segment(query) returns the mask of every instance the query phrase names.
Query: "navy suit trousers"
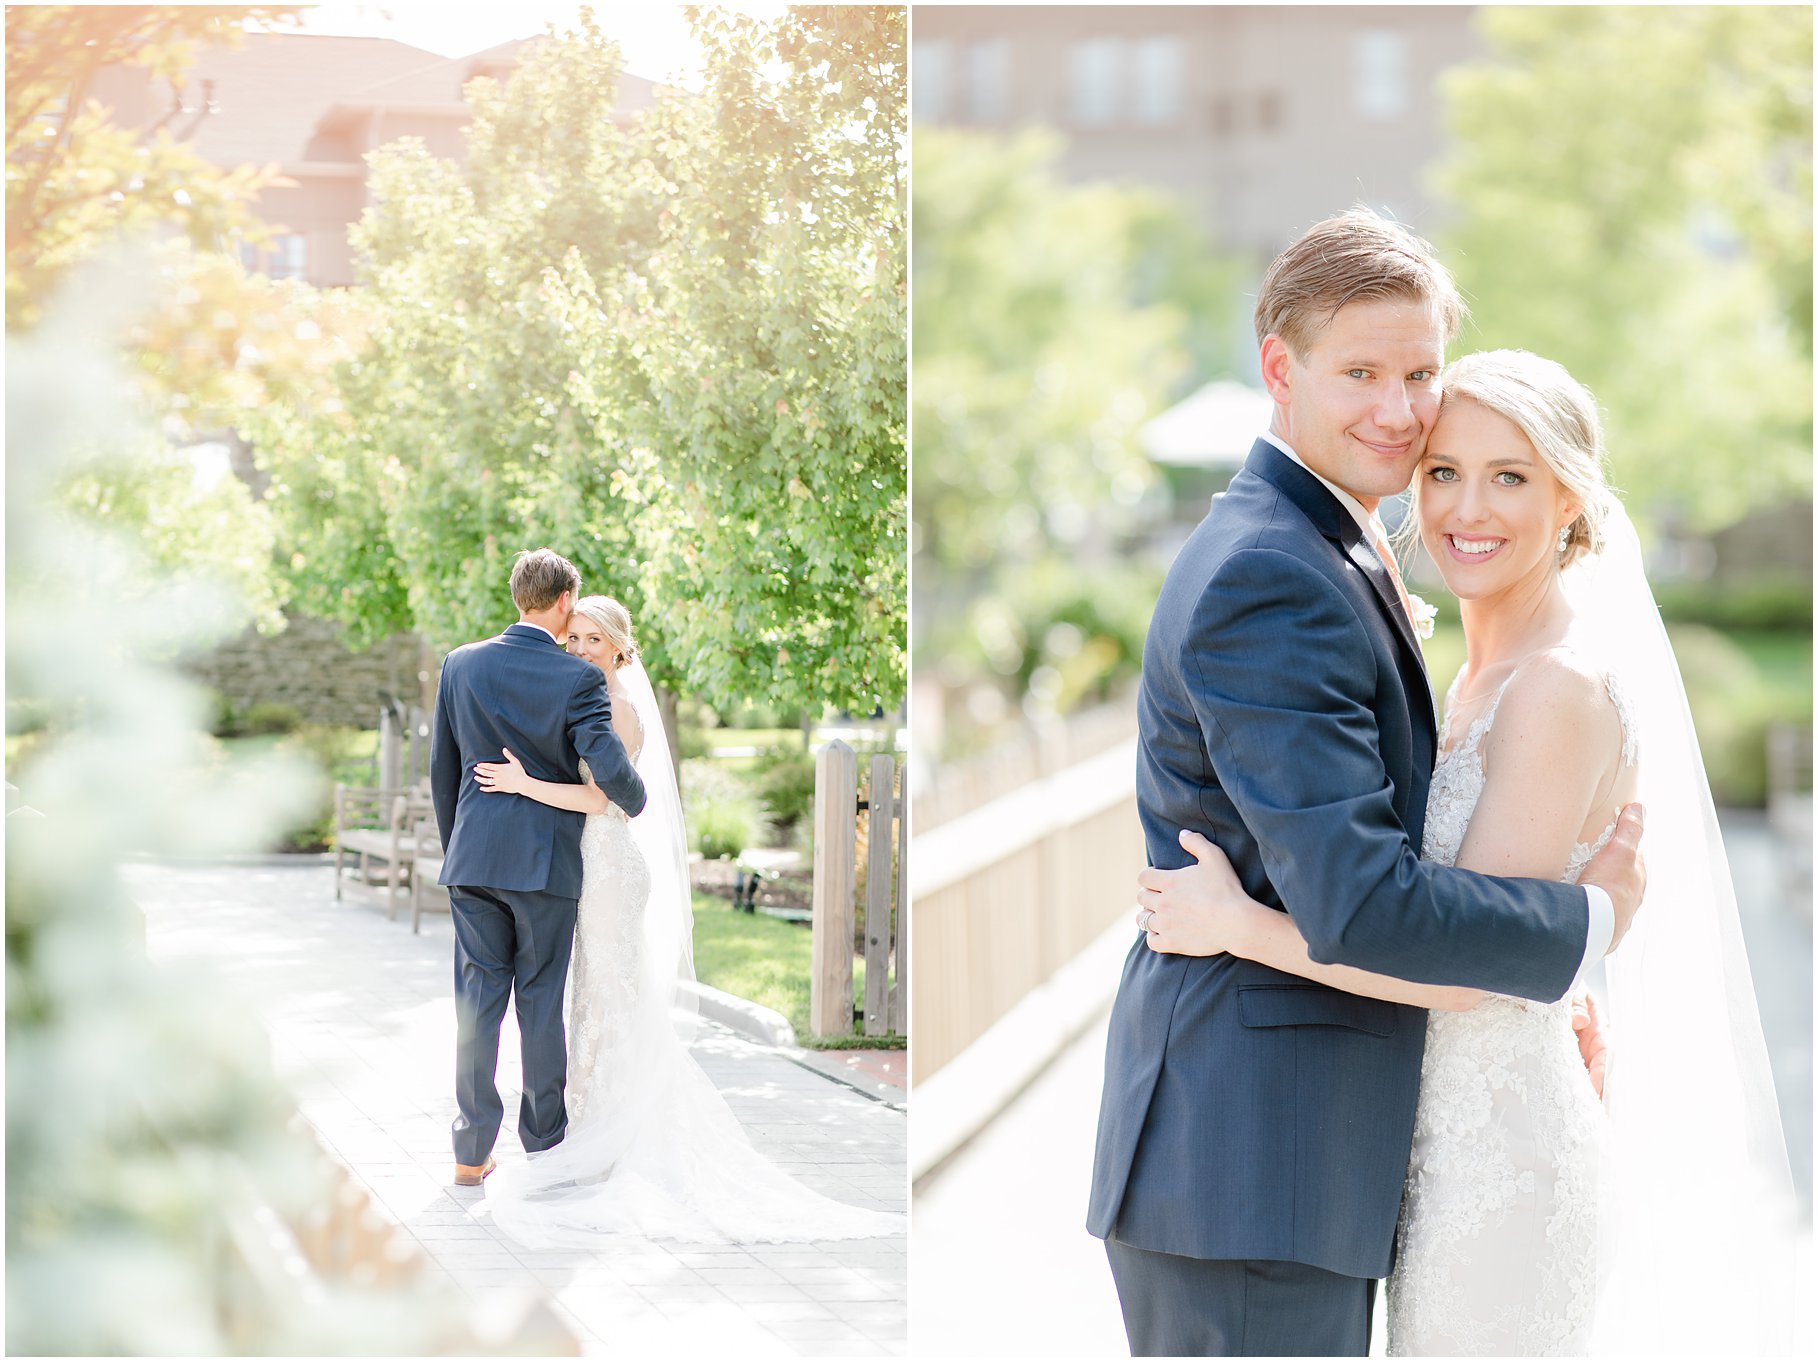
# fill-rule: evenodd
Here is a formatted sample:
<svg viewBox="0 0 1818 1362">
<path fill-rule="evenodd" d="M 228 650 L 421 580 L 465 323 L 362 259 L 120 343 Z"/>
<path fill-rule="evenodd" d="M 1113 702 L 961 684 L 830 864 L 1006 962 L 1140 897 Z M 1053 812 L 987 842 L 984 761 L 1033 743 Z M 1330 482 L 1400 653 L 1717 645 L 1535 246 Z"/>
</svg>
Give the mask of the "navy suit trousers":
<svg viewBox="0 0 1818 1362">
<path fill-rule="evenodd" d="M 1345 1276 L 1305 1264 L 1270 1260 L 1200 1259 L 1135 1248 L 1112 1238 L 1105 1241 L 1133 1356 L 1366 1356 L 1376 1280 Z"/>
<path fill-rule="evenodd" d="M 518 1130 L 525 1151 L 540 1151 L 561 1142 L 566 1130 L 565 1092 L 567 1061 L 562 1011 L 566 976 L 572 951 L 578 899 L 541 892 L 451 886 L 450 899 L 456 939 L 455 980 L 457 1011 L 457 1097 L 461 1113 L 452 1127 L 456 1162 L 480 1166 L 495 1145 L 504 1112 L 495 1079 L 501 1023 L 515 983 L 523 1078 Z"/>
</svg>

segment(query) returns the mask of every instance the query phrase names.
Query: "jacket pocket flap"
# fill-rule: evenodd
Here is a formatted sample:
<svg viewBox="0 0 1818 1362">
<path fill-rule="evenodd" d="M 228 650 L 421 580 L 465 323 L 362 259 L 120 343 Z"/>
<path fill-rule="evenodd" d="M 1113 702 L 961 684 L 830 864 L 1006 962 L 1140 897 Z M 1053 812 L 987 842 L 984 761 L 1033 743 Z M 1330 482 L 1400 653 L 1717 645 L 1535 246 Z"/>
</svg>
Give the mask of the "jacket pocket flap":
<svg viewBox="0 0 1818 1362">
<path fill-rule="evenodd" d="M 1299 985 L 1240 985 L 1238 989 L 1239 1014 L 1244 1026 L 1258 1028 L 1293 1026 L 1337 1026 L 1386 1037 L 1396 1032 L 1398 1020 L 1396 1004 L 1344 993 L 1315 984 Z"/>
</svg>

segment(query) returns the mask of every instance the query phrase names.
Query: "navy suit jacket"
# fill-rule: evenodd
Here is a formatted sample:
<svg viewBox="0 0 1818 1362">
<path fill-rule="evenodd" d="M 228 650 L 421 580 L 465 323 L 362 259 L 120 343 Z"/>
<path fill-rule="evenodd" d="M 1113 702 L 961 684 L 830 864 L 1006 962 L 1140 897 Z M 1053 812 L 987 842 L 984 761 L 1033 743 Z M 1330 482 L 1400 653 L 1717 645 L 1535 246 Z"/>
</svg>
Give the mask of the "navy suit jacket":
<svg viewBox="0 0 1818 1362">
<path fill-rule="evenodd" d="M 630 816 L 643 811 L 645 789 L 611 723 L 610 701 L 603 674 L 595 666 L 568 654 L 545 631 L 519 622 L 495 638 L 466 645 L 449 654 L 442 669 L 431 749 L 432 798 L 445 852 L 440 884 L 537 891 L 578 899 L 581 881 L 580 837 L 585 815 L 551 807 L 525 797 L 485 792 L 474 782 L 474 763 L 500 761 L 507 747 L 535 779 L 580 784 L 579 760 L 584 757 L 596 784 Z"/>
<path fill-rule="evenodd" d="M 1177 833 L 1197 829 L 1225 850 L 1250 896 L 1291 913 L 1315 958 L 1401 977 L 1549 1000 L 1569 989 L 1583 953 L 1588 919 L 1583 889 L 1544 881 L 1491 878 L 1418 860 L 1436 747 L 1433 701 L 1418 646 L 1390 578 L 1350 514 L 1312 474 L 1261 440 L 1169 569 L 1147 637 L 1139 702 L 1138 802 L 1150 864 L 1171 869 L 1190 862 Z M 1290 1260 L 1361 1278 L 1386 1275 L 1408 1159 L 1425 1033 L 1424 1010 L 1355 996 L 1231 956 L 1197 958 L 1152 953 L 1140 935 L 1127 958 L 1110 1024 L 1088 1229 L 1141 1248 L 1195 1257 Z"/>
</svg>

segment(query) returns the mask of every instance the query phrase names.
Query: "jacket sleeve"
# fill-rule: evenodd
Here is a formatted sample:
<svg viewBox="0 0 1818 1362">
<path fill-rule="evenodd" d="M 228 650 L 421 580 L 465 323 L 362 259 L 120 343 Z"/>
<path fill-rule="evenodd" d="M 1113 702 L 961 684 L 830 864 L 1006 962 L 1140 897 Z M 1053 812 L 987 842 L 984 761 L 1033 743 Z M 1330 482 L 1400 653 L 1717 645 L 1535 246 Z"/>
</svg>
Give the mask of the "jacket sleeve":
<svg viewBox="0 0 1818 1362">
<path fill-rule="evenodd" d="M 1497 878 L 1421 861 L 1394 809 L 1375 708 L 1379 660 L 1352 602 L 1328 579 L 1291 554 L 1252 548 L 1227 558 L 1198 601 L 1176 666 L 1190 695 L 1218 781 L 1256 842 L 1265 874 L 1320 963 L 1341 963 L 1421 983 L 1467 986 L 1549 1002 L 1567 992 L 1580 965 L 1588 928 L 1584 890 L 1543 880 Z"/>
<path fill-rule="evenodd" d="M 646 803 L 646 792 L 629 756 L 611 724 L 610 698 L 603 675 L 590 665 L 569 699 L 567 720 L 569 736 L 577 751 L 586 761 L 594 781 L 614 803 L 632 817 L 641 813 Z"/>
<path fill-rule="evenodd" d="M 455 737 L 449 700 L 450 686 L 450 668 L 445 660 L 439 684 L 431 738 L 430 767 L 431 796 L 441 843 L 447 848 L 453 830 L 463 765 L 458 742 Z"/>
</svg>

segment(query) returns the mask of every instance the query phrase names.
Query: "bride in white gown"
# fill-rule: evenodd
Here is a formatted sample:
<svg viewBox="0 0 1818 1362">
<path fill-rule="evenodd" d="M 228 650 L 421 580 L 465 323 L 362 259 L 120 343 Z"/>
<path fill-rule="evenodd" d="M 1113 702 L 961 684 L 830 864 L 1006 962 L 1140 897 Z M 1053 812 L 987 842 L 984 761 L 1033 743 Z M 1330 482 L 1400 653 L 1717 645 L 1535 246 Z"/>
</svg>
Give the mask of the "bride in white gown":
<svg viewBox="0 0 1818 1362">
<path fill-rule="evenodd" d="M 854 1207 L 821 1195 L 790 1178 L 754 1148 L 720 1093 L 687 1050 L 693 1020 L 689 994 L 677 985 L 692 980 L 692 912 L 683 821 L 660 711 L 637 653 L 628 612 L 610 597 L 592 596 L 577 602 L 567 647 L 606 672 L 615 729 L 631 754 L 650 797 L 643 815 L 631 820 L 592 784 L 559 784 L 533 780 L 513 758 L 475 768 L 483 788 L 586 812 L 581 846 L 583 879 L 568 986 L 568 1129 L 559 1145 L 498 1169 L 487 1186 L 486 1205 L 496 1224 L 527 1246 L 588 1245 L 603 1236 L 622 1234 L 689 1242 L 762 1242 L 848 1239 L 902 1233 L 904 1216 Z"/>
<path fill-rule="evenodd" d="M 1446 370 L 1444 403 L 1415 476 L 1413 521 L 1461 608 L 1469 659 L 1450 688 L 1425 823 L 1422 857 L 1487 873 L 1575 881 L 1631 799 L 1646 805 L 1649 891 L 1629 936 L 1607 965 L 1615 1057 L 1603 1092 L 1584 1069 L 1569 996 L 1551 1004 L 1408 982 L 1312 960 L 1291 918 L 1245 897 L 1221 852 L 1190 832 L 1181 838 L 1200 864 L 1142 876 L 1169 950 L 1189 954 L 1232 953 L 1354 993 L 1431 1008 L 1394 1270 L 1388 1284 L 1388 1351 L 1413 1355 L 1570 1355 L 1596 1351 L 1750 1351 L 1785 1341 L 1787 1248 L 1773 1221 L 1791 1199 L 1786 1157 L 1729 876 L 1676 665 L 1644 577 L 1633 529 L 1604 479 L 1596 402 L 1558 365 L 1522 351 L 1469 355 Z"/>
</svg>

